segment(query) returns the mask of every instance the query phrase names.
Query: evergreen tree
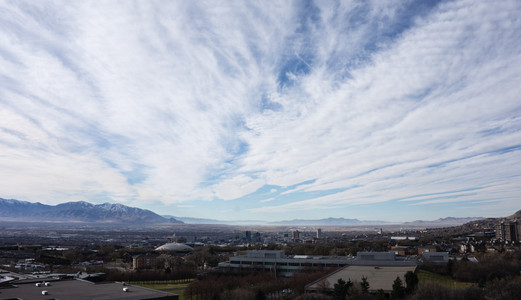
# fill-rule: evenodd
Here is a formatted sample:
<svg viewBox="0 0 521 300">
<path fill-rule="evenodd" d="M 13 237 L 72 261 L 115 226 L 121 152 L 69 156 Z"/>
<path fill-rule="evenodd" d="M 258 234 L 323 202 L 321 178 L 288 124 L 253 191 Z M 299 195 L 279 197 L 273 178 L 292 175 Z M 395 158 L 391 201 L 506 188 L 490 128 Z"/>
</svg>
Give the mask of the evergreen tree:
<svg viewBox="0 0 521 300">
<path fill-rule="evenodd" d="M 375 300 L 383 300 L 387 299 L 387 296 L 383 289 L 378 289 L 375 294 L 374 297 Z"/>
<path fill-rule="evenodd" d="M 369 291 L 369 282 L 367 281 L 367 277 L 363 276 L 362 277 L 362 281 L 360 283 L 361 288 L 363 293 L 368 293 Z"/>
<path fill-rule="evenodd" d="M 398 275 L 397 277 L 394 281 L 392 286 L 391 299 L 403 299 L 406 293 L 405 288 L 402 281 Z"/>
<path fill-rule="evenodd" d="M 447 275 L 452 276 L 453 271 L 454 267 L 454 263 L 452 259 L 449 259 L 448 263 L 447 261 L 446 269 Z"/>
<path fill-rule="evenodd" d="M 411 294 L 417 287 L 419 280 L 417 274 L 411 271 L 408 271 L 405 275 L 406 288 L 406 292 L 407 294 Z"/>
<path fill-rule="evenodd" d="M 339 278 L 337 282 L 337 283 L 334 284 L 333 291 L 333 299 L 338 300 L 344 300 L 348 294 L 350 287 L 354 285 L 353 284 L 350 279 L 346 282 L 341 278 Z"/>
</svg>

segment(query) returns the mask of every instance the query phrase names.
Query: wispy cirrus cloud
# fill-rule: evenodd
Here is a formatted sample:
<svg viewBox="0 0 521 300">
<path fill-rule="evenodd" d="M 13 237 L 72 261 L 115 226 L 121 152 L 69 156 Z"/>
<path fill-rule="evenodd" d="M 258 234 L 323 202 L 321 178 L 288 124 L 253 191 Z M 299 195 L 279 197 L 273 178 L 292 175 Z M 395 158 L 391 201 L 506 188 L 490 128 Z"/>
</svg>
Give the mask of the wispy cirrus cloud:
<svg viewBox="0 0 521 300">
<path fill-rule="evenodd" d="M 491 213 L 504 214 L 515 206 L 514 201 L 521 191 L 514 183 L 520 176 L 521 105 L 518 98 L 521 73 L 521 43 L 518 38 L 520 5 L 515 1 L 502 1 L 496 5 L 469 1 L 353 3 L 332 1 L 268 3 L 230 2 L 208 5 L 203 3 L 148 1 L 100 4 L 91 0 L 79 3 L 7 2 L 0 6 L 0 165 L 2 196 L 53 203 L 70 200 L 119 201 L 143 207 L 176 204 L 176 210 L 208 218 L 211 211 L 231 211 L 227 218 L 238 212 L 252 218 L 280 219 L 290 216 L 327 216 L 372 217 L 361 208 L 369 204 L 385 220 L 386 204 L 407 210 L 411 207 L 430 207 L 425 216 L 442 216 L 449 204 L 455 214 L 465 215 L 469 210 L 457 207 L 485 207 L 489 201 L 498 201 Z M 207 212 L 194 209 L 202 206 L 211 208 Z"/>
</svg>

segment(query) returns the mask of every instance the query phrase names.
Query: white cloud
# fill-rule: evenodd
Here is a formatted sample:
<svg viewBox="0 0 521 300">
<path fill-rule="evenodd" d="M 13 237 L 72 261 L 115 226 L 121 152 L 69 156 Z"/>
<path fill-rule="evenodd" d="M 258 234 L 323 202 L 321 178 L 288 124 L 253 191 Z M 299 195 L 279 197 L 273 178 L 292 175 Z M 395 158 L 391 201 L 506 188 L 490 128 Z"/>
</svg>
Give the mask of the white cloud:
<svg viewBox="0 0 521 300">
<path fill-rule="evenodd" d="M 485 187 L 470 195 L 436 200 L 429 196 L 410 198 L 400 204 L 427 205 L 453 202 L 477 203 L 504 198 L 499 205 L 509 210 L 520 188 L 509 184 L 521 175 L 519 145 L 521 124 L 519 99 L 521 78 L 520 8 L 516 1 L 504 1 L 497 5 L 467 1 L 443 2 L 429 10 L 404 3 L 379 2 L 370 4 L 320 2 L 304 7 L 299 3 L 249 3 L 223 2 L 218 5 L 186 2 L 86 3 L 3 3 L 0 18 L 0 154 L 1 196 L 48 202 L 101 198 L 138 203 L 178 203 L 197 200 L 236 199 L 255 192 L 265 184 L 292 188 L 279 194 L 289 200 L 283 205 L 263 206 L 276 198 L 268 198 L 250 212 L 263 212 L 339 208 L 367 203 L 376 203 L 445 191 L 447 196 L 467 193 L 461 190 Z M 325 191 L 340 188 L 341 192 L 305 200 L 291 199 L 296 193 Z"/>
<path fill-rule="evenodd" d="M 264 185 L 265 185 L 265 181 L 261 179 L 255 179 L 245 175 L 238 175 L 236 177 L 222 181 L 214 187 L 215 195 L 219 198 L 225 200 L 229 200 L 236 199 L 254 192 L 256 191 Z"/>
<path fill-rule="evenodd" d="M 269 198 L 261 200 L 259 201 L 265 203 L 266 202 L 270 202 L 276 200 L 276 198 L 272 197 L 273 198 Z"/>
</svg>

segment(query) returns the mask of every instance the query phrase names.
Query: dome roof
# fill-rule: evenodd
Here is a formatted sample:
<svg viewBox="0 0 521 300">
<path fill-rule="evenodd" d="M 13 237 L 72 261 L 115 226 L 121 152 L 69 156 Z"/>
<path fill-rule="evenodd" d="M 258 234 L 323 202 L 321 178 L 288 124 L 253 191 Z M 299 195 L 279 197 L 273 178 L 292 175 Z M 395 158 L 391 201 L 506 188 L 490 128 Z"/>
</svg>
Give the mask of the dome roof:
<svg viewBox="0 0 521 300">
<path fill-rule="evenodd" d="M 155 251 L 161 251 L 180 252 L 189 252 L 193 251 L 193 248 L 184 244 L 180 243 L 172 242 L 174 243 L 168 243 L 161 246 L 155 249 Z"/>
</svg>

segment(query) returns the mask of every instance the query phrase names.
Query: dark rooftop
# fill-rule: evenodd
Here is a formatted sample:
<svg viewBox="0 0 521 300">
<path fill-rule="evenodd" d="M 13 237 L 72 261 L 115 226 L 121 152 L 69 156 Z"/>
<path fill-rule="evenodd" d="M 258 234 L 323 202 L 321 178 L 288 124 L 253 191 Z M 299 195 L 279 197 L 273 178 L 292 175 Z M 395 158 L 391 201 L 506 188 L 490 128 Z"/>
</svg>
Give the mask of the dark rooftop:
<svg viewBox="0 0 521 300">
<path fill-rule="evenodd" d="M 127 285 L 120 283 L 105 283 L 95 284 L 87 281 L 79 280 L 64 280 L 62 281 L 52 281 L 48 287 L 43 284 L 39 287 L 32 283 L 20 284 L 5 288 L 0 288 L 0 300 L 9 299 L 20 299 L 24 300 L 31 299 L 66 299 L 89 300 L 95 299 L 99 300 L 110 299 L 132 300 L 145 299 L 178 299 L 178 295 L 170 293 L 135 286 Z M 47 291 L 48 293 L 44 298 L 42 292 Z M 124 288 L 128 288 L 128 291 L 124 291 Z"/>
</svg>

